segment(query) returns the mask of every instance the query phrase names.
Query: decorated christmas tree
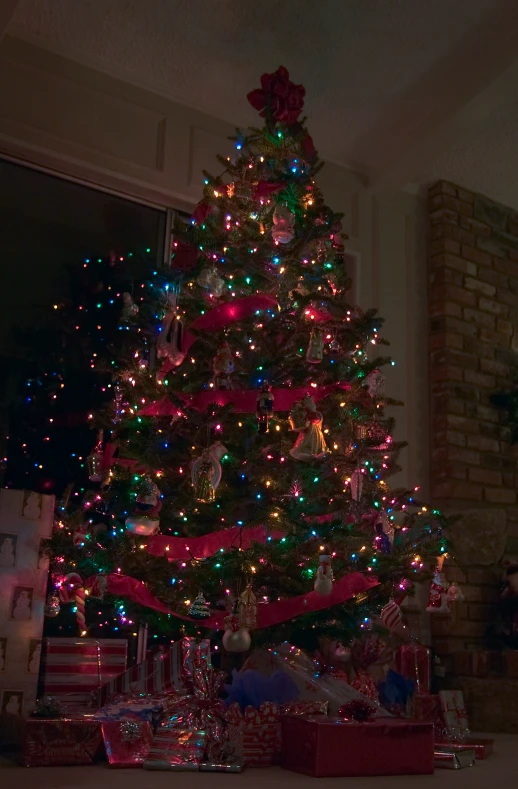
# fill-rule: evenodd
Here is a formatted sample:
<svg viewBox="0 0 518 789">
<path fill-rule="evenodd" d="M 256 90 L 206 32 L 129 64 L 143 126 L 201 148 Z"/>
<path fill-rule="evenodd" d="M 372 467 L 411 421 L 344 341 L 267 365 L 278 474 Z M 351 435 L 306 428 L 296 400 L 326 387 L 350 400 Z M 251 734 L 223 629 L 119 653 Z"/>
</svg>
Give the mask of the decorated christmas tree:
<svg viewBox="0 0 518 789">
<path fill-rule="evenodd" d="M 223 644 L 231 651 L 245 651 L 251 644 L 288 642 L 312 650 L 323 637 L 346 642 L 379 617 L 388 629 L 397 629 L 401 620 L 399 602 L 445 551 L 443 515 L 418 501 L 415 490 L 392 489 L 388 479 L 398 470 L 397 455 L 403 445 L 392 439 L 394 423 L 386 408 L 397 404 L 386 393 L 382 368 L 391 358 L 380 354 L 382 319 L 372 310 L 365 311 L 350 303 L 340 218 L 326 203 L 316 181 L 322 164 L 301 115 L 305 92 L 282 68 L 261 78 L 261 87 L 247 95 L 265 125 L 235 134 L 235 156 L 220 159 L 220 176 L 205 175 L 204 193 L 188 224 L 178 221 L 174 234 L 170 267 L 152 273 L 138 285 L 140 311 L 120 299 L 125 331 L 124 352 L 111 362 L 117 394 L 111 406 L 93 415 L 101 432 L 87 462 L 91 485 L 78 509 L 63 508 L 50 548 L 54 581 L 66 601 L 80 588 L 87 592 L 86 625 L 93 627 L 99 597 L 113 605 L 123 623 L 141 616 L 172 639 L 180 633 L 224 632 Z M 90 518 L 92 503 L 101 500 L 105 515 L 102 529 Z"/>
</svg>

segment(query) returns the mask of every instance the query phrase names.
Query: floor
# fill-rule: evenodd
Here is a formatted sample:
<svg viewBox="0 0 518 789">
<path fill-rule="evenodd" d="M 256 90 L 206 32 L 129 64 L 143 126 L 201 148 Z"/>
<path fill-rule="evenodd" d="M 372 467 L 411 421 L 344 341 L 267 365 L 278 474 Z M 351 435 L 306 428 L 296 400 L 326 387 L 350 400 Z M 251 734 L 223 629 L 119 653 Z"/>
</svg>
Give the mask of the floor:
<svg viewBox="0 0 518 789">
<path fill-rule="evenodd" d="M 269 789 L 303 789 L 310 786 L 335 787 L 344 780 L 351 789 L 471 789 L 516 789 L 518 773 L 518 735 L 500 734 L 495 736 L 495 752 L 489 759 L 477 762 L 476 767 L 457 771 L 437 770 L 433 776 L 402 776 L 371 778 L 361 778 L 315 779 L 277 768 L 250 770 L 238 775 L 211 773 L 177 773 L 173 776 L 167 772 L 153 772 L 137 770 L 111 770 L 104 764 L 91 767 L 20 768 L 5 760 L 0 759 L 0 770 L 11 770 L 9 777 L 5 771 L 0 773 L 0 786 L 10 789 L 89 789 L 142 789 L 143 784 L 148 789 L 170 789 L 173 781 L 176 789 L 233 789 L 263 789 L 266 782 Z"/>
</svg>

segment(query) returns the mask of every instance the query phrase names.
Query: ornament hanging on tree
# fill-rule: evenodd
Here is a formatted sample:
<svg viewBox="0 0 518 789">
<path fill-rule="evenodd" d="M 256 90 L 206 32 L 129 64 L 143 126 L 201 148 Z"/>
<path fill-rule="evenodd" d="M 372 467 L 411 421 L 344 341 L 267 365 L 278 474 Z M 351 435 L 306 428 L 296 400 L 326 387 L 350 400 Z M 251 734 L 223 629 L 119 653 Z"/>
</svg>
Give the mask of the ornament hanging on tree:
<svg viewBox="0 0 518 789">
<path fill-rule="evenodd" d="M 322 362 L 323 358 L 323 335 L 321 329 L 317 328 L 313 328 L 311 332 L 310 339 L 306 355 L 306 360 L 308 363 L 315 364 Z"/>
<path fill-rule="evenodd" d="M 150 536 L 158 532 L 160 525 L 159 515 L 161 508 L 161 496 L 159 488 L 149 477 L 142 481 L 142 487 L 137 496 L 133 515 L 127 517 L 125 522 L 126 530 L 131 533 L 141 536 Z"/>
<path fill-rule="evenodd" d="M 391 632 L 397 632 L 400 628 L 403 616 L 401 609 L 392 599 L 381 609 L 380 617 L 382 624 Z"/>
<path fill-rule="evenodd" d="M 257 607 L 256 598 L 253 592 L 251 584 L 248 584 L 244 592 L 240 595 L 238 607 L 239 617 L 239 621 L 242 628 L 247 628 L 249 631 L 257 627 Z"/>
<path fill-rule="evenodd" d="M 232 613 L 224 619 L 225 629 L 222 641 L 224 647 L 228 652 L 241 653 L 248 651 L 251 644 L 251 635 L 246 627 L 241 626 L 239 615 L 236 611 L 237 603 Z"/>
<path fill-rule="evenodd" d="M 457 582 L 452 582 L 449 587 L 446 596 L 449 609 L 452 617 L 452 621 L 454 625 L 458 624 L 460 613 L 460 604 L 466 599 L 460 587 Z"/>
<path fill-rule="evenodd" d="M 97 442 L 94 448 L 86 460 L 88 477 L 91 482 L 100 482 L 104 479 L 103 458 L 103 430 L 99 430 L 97 437 Z"/>
<path fill-rule="evenodd" d="M 46 601 L 44 608 L 44 616 L 48 618 L 54 618 L 58 616 L 60 612 L 60 601 L 59 597 L 55 594 L 49 594 Z"/>
<path fill-rule="evenodd" d="M 131 295 L 129 292 L 123 292 L 122 297 L 123 305 L 120 318 L 122 322 L 127 322 L 137 315 L 139 311 L 139 307 L 135 304 Z"/>
<path fill-rule="evenodd" d="M 225 280 L 220 277 L 215 267 L 213 266 L 208 266 L 203 268 L 197 280 L 198 284 L 209 291 L 214 297 L 219 298 L 223 291 L 225 284 Z"/>
<path fill-rule="evenodd" d="M 206 619 L 210 617 L 210 609 L 208 604 L 204 598 L 203 594 L 200 592 L 197 596 L 194 601 L 190 607 L 189 612 L 189 616 L 193 618 L 200 619 Z"/>
<path fill-rule="evenodd" d="M 331 564 L 331 556 L 329 550 L 324 546 L 320 547 L 321 552 L 319 559 L 319 564 L 316 577 L 314 584 L 314 591 L 318 594 L 324 596 L 331 594 L 333 587 L 333 574 Z"/>
<path fill-rule="evenodd" d="M 214 358 L 213 362 L 214 380 L 214 385 L 216 389 L 223 390 L 227 390 L 232 389 L 232 384 L 230 376 L 235 368 L 234 362 L 231 350 L 228 342 L 224 342 L 222 346 Z"/>
<path fill-rule="evenodd" d="M 201 457 L 192 462 L 191 476 L 197 500 L 206 503 L 214 501 L 215 497 L 215 493 L 221 481 L 222 475 L 222 470 L 220 461 L 227 451 L 225 446 L 221 442 L 217 441 L 202 453 Z"/>
<path fill-rule="evenodd" d="M 443 572 L 443 565 L 446 558 L 446 553 L 438 557 L 433 579 L 430 585 L 428 605 L 427 604 L 426 612 L 433 614 L 446 615 L 450 614 L 447 597 L 448 585 Z"/>
<path fill-rule="evenodd" d="M 271 233 L 274 241 L 281 244 L 287 244 L 291 242 L 294 237 L 294 224 L 295 218 L 292 212 L 287 207 L 281 206 L 276 206 L 273 216 L 273 225 Z"/>
<path fill-rule="evenodd" d="M 385 378 L 382 372 L 378 369 L 374 369 L 369 373 L 365 379 L 364 385 L 368 390 L 369 395 L 374 398 L 380 398 L 384 396 L 385 390 Z"/>
<path fill-rule="evenodd" d="M 257 398 L 257 404 L 256 413 L 258 425 L 258 434 L 266 434 L 269 429 L 269 423 L 273 414 L 274 396 L 271 387 L 267 381 L 265 381 Z"/>
<path fill-rule="evenodd" d="M 79 630 L 81 636 L 85 636 L 87 633 L 85 617 L 85 591 L 81 577 L 76 573 L 70 573 L 65 578 L 60 588 L 59 594 L 61 603 L 74 602 L 76 607 L 76 619 Z"/>
<path fill-rule="evenodd" d="M 361 468 L 358 467 L 352 474 L 350 483 L 351 491 L 351 497 L 354 502 L 359 502 L 361 498 L 363 489 L 363 482 L 364 476 L 362 472 Z"/>
<path fill-rule="evenodd" d="M 327 456 L 328 451 L 322 429 L 323 417 L 321 413 L 316 410 L 316 405 L 314 399 L 307 394 L 302 402 L 305 413 L 305 423 L 303 427 L 295 427 L 294 421 L 291 421 L 292 429 L 296 430 L 300 433 L 294 445 L 290 452 L 291 456 L 298 460 L 306 462 L 316 460 L 320 460 Z"/>
<path fill-rule="evenodd" d="M 168 310 L 162 321 L 161 330 L 157 342 L 157 356 L 168 360 L 172 365 L 176 367 L 181 365 L 185 358 L 186 352 L 184 348 L 184 329 L 182 320 L 178 310 L 177 301 L 177 296 L 175 292 L 171 292 L 168 296 Z"/>
</svg>

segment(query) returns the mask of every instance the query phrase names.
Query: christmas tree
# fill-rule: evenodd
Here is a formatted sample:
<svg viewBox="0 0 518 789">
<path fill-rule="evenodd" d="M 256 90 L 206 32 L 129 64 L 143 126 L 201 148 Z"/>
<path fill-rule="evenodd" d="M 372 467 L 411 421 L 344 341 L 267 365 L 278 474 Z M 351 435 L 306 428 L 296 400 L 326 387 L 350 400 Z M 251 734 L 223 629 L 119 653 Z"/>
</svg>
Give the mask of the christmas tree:
<svg viewBox="0 0 518 789">
<path fill-rule="evenodd" d="M 247 96 L 264 121 L 263 127 L 235 133 L 235 157 L 220 158 L 222 175 L 205 175 L 204 193 L 189 223 L 176 222 L 170 269 L 152 273 L 141 285 L 138 314 L 125 305 L 126 349 L 115 364 L 118 393 L 112 406 L 96 415 L 97 425 L 105 429 L 87 462 L 92 486 L 79 510 L 63 512 L 49 546 L 55 582 L 65 599 L 80 582 L 92 596 L 112 602 L 123 623 L 142 615 L 166 635 L 227 630 L 222 643 L 235 652 L 254 644 L 286 641 L 311 649 L 324 637 L 345 641 L 367 628 L 383 609 L 382 621 L 393 630 L 401 620 L 397 603 L 445 551 L 443 515 L 419 502 L 414 490 L 393 490 L 389 484 L 402 444 L 392 440 L 394 422 L 385 409 L 397 404 L 386 395 L 381 369 L 391 358 L 380 354 L 382 318 L 349 303 L 340 216 L 328 207 L 316 183 L 321 163 L 301 115 L 305 90 L 282 68 L 261 78 L 261 86 Z M 105 530 L 90 529 L 88 508 L 93 495 L 101 497 L 106 514 Z M 194 600 L 207 600 L 209 616 L 202 621 L 192 616 Z M 143 347 L 156 337 L 156 360 Z M 86 622 L 98 605 L 86 605 Z M 73 539 L 80 523 L 84 539 Z"/>
</svg>

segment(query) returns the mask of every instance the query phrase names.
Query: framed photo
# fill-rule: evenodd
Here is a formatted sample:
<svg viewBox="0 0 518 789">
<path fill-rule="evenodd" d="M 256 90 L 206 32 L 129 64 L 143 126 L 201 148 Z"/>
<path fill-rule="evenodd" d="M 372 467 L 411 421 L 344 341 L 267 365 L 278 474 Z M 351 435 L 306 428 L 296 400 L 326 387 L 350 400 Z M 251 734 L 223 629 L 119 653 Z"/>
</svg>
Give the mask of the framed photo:
<svg viewBox="0 0 518 789">
<path fill-rule="evenodd" d="M 22 717 L 24 692 L 20 690 L 11 690 L 7 689 L 2 692 L 1 712 Z"/>
<path fill-rule="evenodd" d="M 24 490 L 23 492 L 22 507 L 22 511 L 21 513 L 22 517 L 33 520 L 38 520 L 41 518 L 42 510 L 42 504 L 43 502 L 42 495 L 34 491 Z"/>
<path fill-rule="evenodd" d="M 34 591 L 34 587 L 22 586 L 14 586 L 12 601 L 10 611 L 10 619 L 17 621 L 26 621 L 32 619 L 32 611 Z"/>
<path fill-rule="evenodd" d="M 27 672 L 31 674 L 38 674 L 39 670 L 41 655 L 42 643 L 41 639 L 34 638 L 29 640 L 29 645 L 27 663 Z"/>
<path fill-rule="evenodd" d="M 0 672 L 4 671 L 6 667 L 7 655 L 7 637 L 0 637 Z"/>
<path fill-rule="evenodd" d="M 17 551 L 18 535 L 4 532 L 0 532 L 0 570 L 14 568 L 16 565 L 16 557 Z"/>
</svg>

